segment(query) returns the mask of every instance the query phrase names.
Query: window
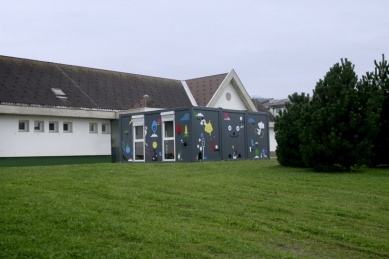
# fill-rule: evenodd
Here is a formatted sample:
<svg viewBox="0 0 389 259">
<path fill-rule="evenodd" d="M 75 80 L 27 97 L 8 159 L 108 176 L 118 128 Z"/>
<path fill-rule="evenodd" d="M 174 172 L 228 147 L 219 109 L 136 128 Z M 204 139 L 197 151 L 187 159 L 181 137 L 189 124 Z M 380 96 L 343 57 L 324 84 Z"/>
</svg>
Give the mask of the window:
<svg viewBox="0 0 389 259">
<path fill-rule="evenodd" d="M 102 125 L 101 130 L 102 128 L 101 132 L 104 133 L 110 133 L 109 128 L 109 123 L 102 123 Z"/>
<path fill-rule="evenodd" d="M 43 132 L 44 130 L 44 122 L 42 121 L 34 121 L 34 132 Z"/>
<path fill-rule="evenodd" d="M 145 156 L 144 129 L 144 116 L 142 115 L 137 115 L 132 117 L 133 123 L 133 127 L 134 149 L 134 154 L 133 154 L 135 163 L 136 162 L 141 162 L 145 161 Z"/>
<path fill-rule="evenodd" d="M 164 131 L 163 138 L 163 161 L 174 161 L 175 159 L 175 146 L 174 125 L 174 113 L 172 112 L 162 112 L 161 115 L 163 123 L 163 133 Z"/>
<path fill-rule="evenodd" d="M 20 122 L 19 120 L 19 132 L 28 132 L 29 130 L 29 121 L 25 120 L 21 120 Z"/>
<path fill-rule="evenodd" d="M 135 151 L 134 156 L 134 160 L 137 161 L 144 161 L 144 132 L 143 125 L 141 126 L 134 126 L 134 149 Z"/>
<path fill-rule="evenodd" d="M 71 133 L 72 131 L 72 122 L 64 122 L 63 125 L 63 132 L 66 133 Z"/>
<path fill-rule="evenodd" d="M 97 123 L 90 123 L 89 130 L 90 133 L 97 133 Z"/>
<path fill-rule="evenodd" d="M 58 132 L 58 122 L 56 122 L 50 121 L 49 124 L 49 132 L 54 133 Z"/>
<path fill-rule="evenodd" d="M 65 93 L 59 88 L 51 88 L 51 89 L 58 99 L 59 98 L 63 98 L 67 99 L 67 97 Z"/>
</svg>

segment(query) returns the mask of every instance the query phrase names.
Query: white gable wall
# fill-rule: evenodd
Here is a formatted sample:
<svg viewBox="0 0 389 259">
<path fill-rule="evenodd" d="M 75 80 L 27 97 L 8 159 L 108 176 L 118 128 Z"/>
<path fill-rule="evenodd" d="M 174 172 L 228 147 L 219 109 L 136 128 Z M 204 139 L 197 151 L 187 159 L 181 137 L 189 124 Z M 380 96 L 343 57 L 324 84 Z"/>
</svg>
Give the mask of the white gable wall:
<svg viewBox="0 0 389 259">
<path fill-rule="evenodd" d="M 222 92 L 219 98 L 214 106 L 215 108 L 219 108 L 220 107 L 225 109 L 242 110 L 246 110 L 246 108 L 244 104 L 236 91 L 233 86 L 231 82 L 227 85 L 227 86 Z M 227 101 L 226 94 L 230 92 L 231 98 L 232 99 L 228 100 Z"/>
<path fill-rule="evenodd" d="M 110 124 L 110 120 L 98 119 L 87 119 L 59 117 L 35 116 L 20 116 L 0 115 L 0 132 L 1 136 L 0 157 L 22 157 L 45 156 L 80 156 L 111 155 L 111 135 L 106 133 L 101 132 L 102 123 L 106 123 Z M 20 132 L 18 127 L 20 120 L 29 120 L 29 132 Z M 34 121 L 44 121 L 44 132 L 34 132 Z M 49 121 L 58 122 L 58 132 L 54 133 L 49 132 Z M 72 122 L 72 133 L 67 133 L 63 132 L 63 122 Z M 89 130 L 90 123 L 97 123 L 98 129 L 98 133 L 90 133 Z"/>
</svg>

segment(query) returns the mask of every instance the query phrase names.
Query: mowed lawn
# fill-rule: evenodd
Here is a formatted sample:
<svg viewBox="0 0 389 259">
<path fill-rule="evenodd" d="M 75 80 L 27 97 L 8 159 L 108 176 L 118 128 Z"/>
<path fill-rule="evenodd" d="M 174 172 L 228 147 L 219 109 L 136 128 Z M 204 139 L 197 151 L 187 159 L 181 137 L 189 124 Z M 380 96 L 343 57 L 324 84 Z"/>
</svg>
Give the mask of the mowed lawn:
<svg viewBox="0 0 389 259">
<path fill-rule="evenodd" d="M 307 169 L 286 168 L 279 166 L 275 159 L 265 161 L 246 161 L 189 163 L 103 164 L 0 168 L 0 258 L 389 258 L 389 170 L 361 168 L 350 173 L 315 173 Z"/>
</svg>

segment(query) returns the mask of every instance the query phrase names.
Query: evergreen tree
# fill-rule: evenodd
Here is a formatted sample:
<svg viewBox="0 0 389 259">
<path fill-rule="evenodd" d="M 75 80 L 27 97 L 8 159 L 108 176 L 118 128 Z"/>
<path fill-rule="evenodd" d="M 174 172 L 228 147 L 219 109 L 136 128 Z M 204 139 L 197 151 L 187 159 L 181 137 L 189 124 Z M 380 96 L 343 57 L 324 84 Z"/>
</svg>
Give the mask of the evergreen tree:
<svg viewBox="0 0 389 259">
<path fill-rule="evenodd" d="M 300 120 L 305 107 L 309 104 L 309 95 L 295 93 L 288 96 L 290 102 L 287 102 L 285 105 L 286 110 L 279 113 L 279 116 L 275 116 L 275 121 L 274 128 L 277 145 L 276 153 L 278 162 L 283 166 L 306 167 L 302 159 L 301 154 L 299 150 L 300 142 L 299 136 L 303 126 L 301 125 Z"/>
<path fill-rule="evenodd" d="M 374 167 L 380 165 L 389 166 L 389 158 L 388 154 L 389 150 L 389 65 L 385 58 L 382 54 L 382 61 L 378 63 L 374 60 L 375 66 L 375 73 L 368 73 L 363 79 L 364 85 L 369 85 L 373 88 L 378 88 L 378 94 L 374 94 L 377 98 L 381 97 L 383 100 L 376 100 L 377 103 L 381 104 L 380 108 L 379 129 L 376 137 L 373 143 L 373 148 L 369 163 L 369 165 Z"/>
<path fill-rule="evenodd" d="M 368 98 L 364 90 L 365 88 L 359 85 L 357 76 L 354 70 L 354 65 L 346 59 L 345 61 L 341 60 L 341 64 L 335 64 L 325 76 L 323 80 L 319 80 L 314 91 L 310 107 L 310 115 L 306 114 L 302 117 L 301 122 L 304 127 L 300 135 L 301 142 L 300 149 L 304 163 L 308 166 L 313 168 L 317 171 L 348 171 L 354 166 L 363 165 L 369 156 L 372 144 L 372 137 L 374 134 L 369 133 L 374 122 L 374 118 L 370 120 L 365 120 L 364 117 L 369 116 L 368 109 L 363 108 Z"/>
</svg>

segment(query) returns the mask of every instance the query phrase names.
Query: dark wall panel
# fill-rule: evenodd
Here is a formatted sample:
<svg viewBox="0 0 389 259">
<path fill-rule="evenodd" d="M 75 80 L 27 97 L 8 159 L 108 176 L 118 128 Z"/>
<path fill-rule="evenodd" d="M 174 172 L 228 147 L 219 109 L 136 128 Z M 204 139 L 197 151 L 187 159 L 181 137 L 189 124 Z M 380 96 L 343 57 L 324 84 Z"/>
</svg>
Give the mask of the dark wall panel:
<svg viewBox="0 0 389 259">
<path fill-rule="evenodd" d="M 248 146 L 248 159 L 265 159 L 269 158 L 269 138 L 268 117 L 266 114 L 252 113 L 247 113 L 247 124 Z"/>
<path fill-rule="evenodd" d="M 145 122 L 144 126 L 145 132 L 145 162 L 162 162 L 162 125 L 160 112 L 156 113 L 148 114 L 145 115 Z"/>
<path fill-rule="evenodd" d="M 222 138 L 223 145 L 222 146 L 223 159 L 246 159 L 246 138 L 245 129 L 246 125 L 245 112 L 234 111 L 226 110 L 222 110 L 222 126 L 221 130 Z"/>
<path fill-rule="evenodd" d="M 176 161 L 180 161 L 187 162 L 194 161 L 193 151 L 194 145 L 191 129 L 192 129 L 192 122 L 193 116 L 190 108 L 182 110 L 175 110 L 175 134 L 176 156 Z"/>
<path fill-rule="evenodd" d="M 194 131 L 192 137 L 194 144 L 192 148 L 195 152 L 195 161 L 200 159 L 205 161 L 210 160 L 221 160 L 220 147 L 220 134 L 219 119 L 220 121 L 219 109 L 194 109 L 193 116 L 193 127 Z"/>
</svg>

